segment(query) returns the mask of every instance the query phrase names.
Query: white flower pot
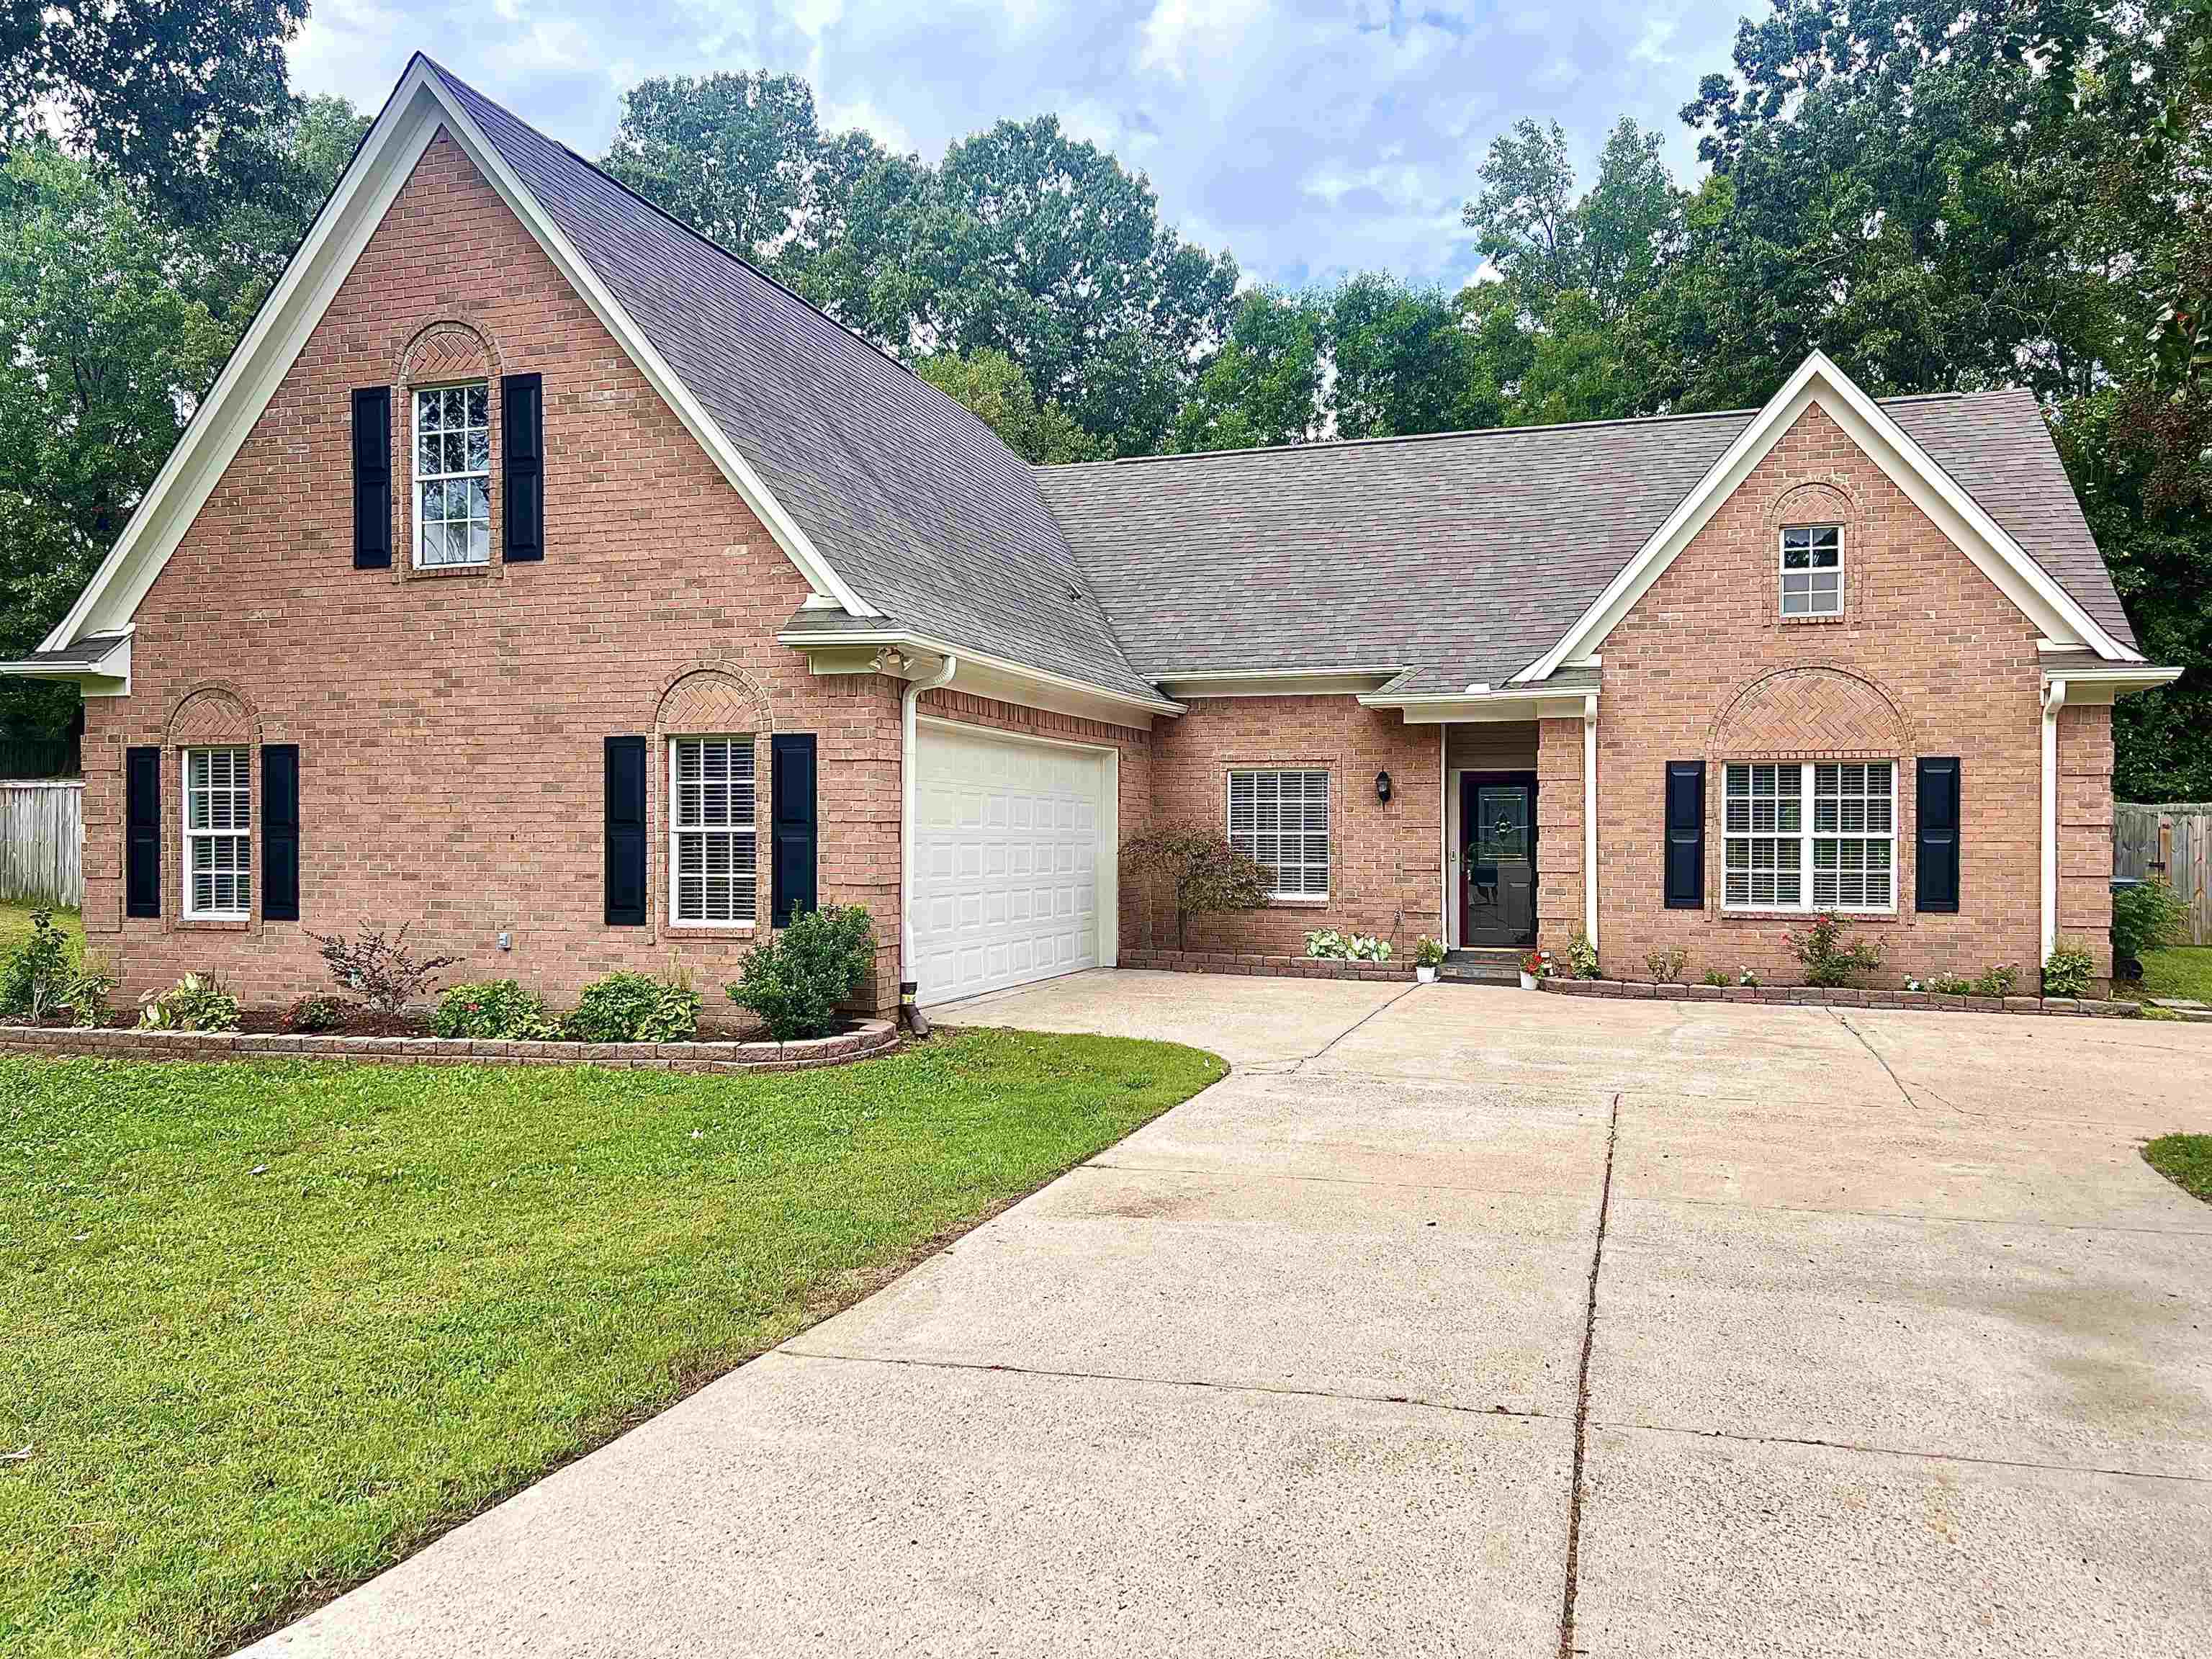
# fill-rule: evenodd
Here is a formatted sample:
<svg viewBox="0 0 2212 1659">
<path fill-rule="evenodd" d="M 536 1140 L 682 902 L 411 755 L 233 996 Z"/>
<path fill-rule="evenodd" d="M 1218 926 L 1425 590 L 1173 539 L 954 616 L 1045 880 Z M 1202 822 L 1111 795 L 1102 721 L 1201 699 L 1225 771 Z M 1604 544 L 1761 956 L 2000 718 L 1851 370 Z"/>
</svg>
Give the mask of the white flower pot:
<svg viewBox="0 0 2212 1659">
<path fill-rule="evenodd" d="M 1538 981 L 1536 976 L 1526 971 L 1520 971 L 1519 975 L 1520 988 L 1532 991 L 1537 988 Z"/>
<path fill-rule="evenodd" d="M 1423 984 L 1435 983 L 1437 976 L 1437 969 L 1434 966 L 1424 965 L 1416 965 L 1417 981 Z"/>
</svg>

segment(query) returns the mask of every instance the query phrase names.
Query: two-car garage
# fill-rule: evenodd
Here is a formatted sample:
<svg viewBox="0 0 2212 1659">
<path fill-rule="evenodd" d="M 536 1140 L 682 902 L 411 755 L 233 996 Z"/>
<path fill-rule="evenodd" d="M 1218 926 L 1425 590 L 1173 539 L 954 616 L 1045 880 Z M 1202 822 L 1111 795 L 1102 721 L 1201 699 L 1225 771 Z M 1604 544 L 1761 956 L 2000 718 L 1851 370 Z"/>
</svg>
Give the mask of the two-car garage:
<svg viewBox="0 0 2212 1659">
<path fill-rule="evenodd" d="M 1112 963 L 1115 958 L 1117 757 L 1114 750 L 1052 742 L 925 720 L 917 726 L 913 928 L 918 999 L 931 1005 Z"/>
</svg>

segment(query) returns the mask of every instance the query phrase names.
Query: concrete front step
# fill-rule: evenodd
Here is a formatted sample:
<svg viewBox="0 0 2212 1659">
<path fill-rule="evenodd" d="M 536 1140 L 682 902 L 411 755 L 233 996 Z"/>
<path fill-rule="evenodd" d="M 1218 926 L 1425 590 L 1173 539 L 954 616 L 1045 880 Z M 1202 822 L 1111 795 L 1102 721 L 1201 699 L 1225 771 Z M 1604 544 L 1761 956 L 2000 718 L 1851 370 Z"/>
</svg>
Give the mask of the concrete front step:
<svg viewBox="0 0 2212 1659">
<path fill-rule="evenodd" d="M 1518 965 L 1522 953 L 1518 950 L 1502 947 L 1472 947 L 1449 951 L 1439 971 L 1438 979 L 1449 981 L 1505 985 L 1518 985 Z"/>
</svg>

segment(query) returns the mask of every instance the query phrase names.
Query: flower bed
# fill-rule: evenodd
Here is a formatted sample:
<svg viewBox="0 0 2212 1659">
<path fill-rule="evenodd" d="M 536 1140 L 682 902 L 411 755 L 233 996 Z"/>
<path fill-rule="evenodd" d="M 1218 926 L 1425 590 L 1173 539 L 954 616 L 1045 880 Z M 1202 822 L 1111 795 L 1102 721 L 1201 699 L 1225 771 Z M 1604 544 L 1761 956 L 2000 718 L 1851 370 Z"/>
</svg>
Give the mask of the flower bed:
<svg viewBox="0 0 2212 1659">
<path fill-rule="evenodd" d="M 428 1036 L 319 1036 L 244 1032 L 183 1032 L 134 1029 L 0 1026 L 0 1053 L 187 1060 L 291 1058 L 404 1064 L 576 1065 L 709 1073 L 796 1070 L 846 1063 L 896 1049 L 900 1039 L 895 1022 L 869 1018 L 834 1036 L 781 1043 L 771 1041 L 590 1043 L 562 1041 L 512 1042 Z"/>
<path fill-rule="evenodd" d="M 2136 1018 L 2142 1008 L 2134 1002 L 2059 997 L 2011 996 L 1998 998 L 1912 991 L 1799 987 L 1722 987 L 1567 978 L 1539 980 L 1539 989 L 1554 994 L 1613 998 L 1852 1007 L 1961 1011 L 2000 1013 Z"/>
<path fill-rule="evenodd" d="M 1195 973 L 1397 981 L 1408 981 L 1416 976 L 1411 962 L 1378 963 L 1291 956 L 1196 951 L 1138 951 L 1121 952 L 1118 964 L 1124 968 Z"/>
</svg>

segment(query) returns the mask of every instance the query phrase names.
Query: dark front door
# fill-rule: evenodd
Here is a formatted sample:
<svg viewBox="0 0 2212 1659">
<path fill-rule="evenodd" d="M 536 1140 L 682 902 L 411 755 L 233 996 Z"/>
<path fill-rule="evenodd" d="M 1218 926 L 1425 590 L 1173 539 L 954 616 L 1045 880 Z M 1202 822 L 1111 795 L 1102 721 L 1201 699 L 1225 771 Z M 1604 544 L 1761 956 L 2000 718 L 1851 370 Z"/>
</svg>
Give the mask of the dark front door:
<svg viewBox="0 0 2212 1659">
<path fill-rule="evenodd" d="M 1470 773 L 1462 775 L 1461 800 L 1462 909 L 1462 941 L 1468 945 L 1533 945 L 1535 936 L 1535 777 L 1528 773 Z"/>
</svg>

